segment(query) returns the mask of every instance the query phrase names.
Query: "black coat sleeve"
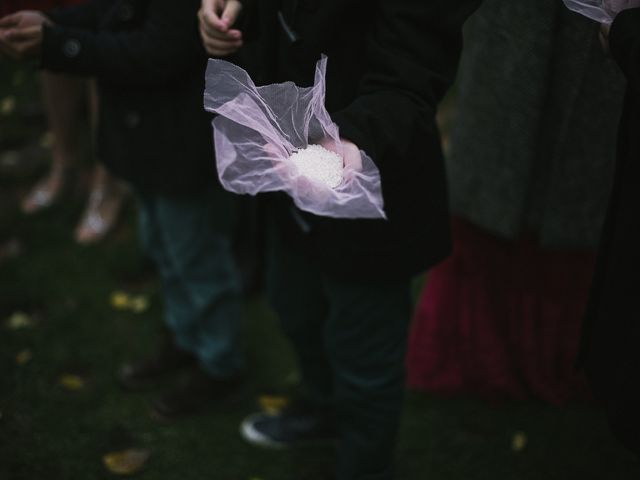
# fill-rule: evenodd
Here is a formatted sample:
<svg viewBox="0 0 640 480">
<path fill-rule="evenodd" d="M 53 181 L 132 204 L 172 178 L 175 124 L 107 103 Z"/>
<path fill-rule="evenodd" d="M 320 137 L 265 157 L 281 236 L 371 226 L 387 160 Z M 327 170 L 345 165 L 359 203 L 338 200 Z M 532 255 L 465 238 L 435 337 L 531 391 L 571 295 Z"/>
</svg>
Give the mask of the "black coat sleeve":
<svg viewBox="0 0 640 480">
<path fill-rule="evenodd" d="M 53 25 L 44 29 L 42 56 L 42 67 L 48 70 L 73 74 L 95 76 L 99 79 L 115 84 L 148 86 L 166 84 L 176 80 L 205 55 L 197 30 L 197 12 L 200 0 L 154 0 L 149 3 L 143 24 L 133 30 L 119 31 L 94 31 L 87 29 Z"/>
<path fill-rule="evenodd" d="M 631 85 L 636 88 L 640 88 L 640 8 L 634 8 L 622 12 L 618 14 L 612 25 L 609 36 L 611 53 L 627 77 Z"/>
<path fill-rule="evenodd" d="M 109 0 L 92 0 L 85 3 L 66 7 L 56 8 L 46 12 L 47 17 L 53 21 L 56 25 L 89 29 L 96 30 L 98 26 L 101 14 L 113 3 Z"/>
<path fill-rule="evenodd" d="M 376 9 L 376 20 L 367 42 L 366 60 L 368 65 L 367 72 L 361 82 L 356 100 L 345 109 L 332 114 L 332 118 L 338 125 L 342 136 L 352 141 L 374 158 L 391 158 L 404 155 L 410 143 L 410 136 L 415 134 L 416 126 L 429 128 L 433 123 L 433 119 L 438 103 L 454 80 L 462 45 L 462 27 L 465 21 L 480 4 L 482 0 L 378 0 L 371 3 L 371 8 Z"/>
</svg>

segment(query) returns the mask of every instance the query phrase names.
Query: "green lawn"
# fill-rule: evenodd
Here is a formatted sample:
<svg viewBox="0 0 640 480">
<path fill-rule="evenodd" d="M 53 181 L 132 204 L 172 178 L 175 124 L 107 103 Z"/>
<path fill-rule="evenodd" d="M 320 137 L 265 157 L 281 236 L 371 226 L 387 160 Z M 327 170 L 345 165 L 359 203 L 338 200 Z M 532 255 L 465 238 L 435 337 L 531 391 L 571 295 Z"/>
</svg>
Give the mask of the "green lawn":
<svg viewBox="0 0 640 480">
<path fill-rule="evenodd" d="M 41 169 L 37 160 L 24 168 L 0 169 L 0 245 L 17 238 L 21 247 L 17 257 L 0 256 L 0 480 L 86 480 L 115 477 L 102 465 L 103 454 L 133 446 L 151 450 L 151 456 L 137 479 L 169 480 L 310 480 L 331 478 L 332 458 L 331 451 L 308 449 L 281 452 L 263 451 L 244 444 L 237 433 L 239 421 L 254 408 L 257 393 L 268 387 L 286 388 L 295 376 L 295 362 L 264 299 L 247 300 L 245 313 L 246 341 L 250 380 L 242 400 L 214 408 L 200 417 L 171 423 L 159 421 L 149 414 L 149 394 L 124 394 L 114 382 L 113 372 L 120 362 L 152 348 L 157 337 L 163 311 L 156 278 L 142 276 L 142 257 L 136 246 L 134 207 L 130 206 L 119 229 L 98 247 L 80 248 L 73 243 L 71 233 L 82 207 L 81 197 L 73 197 L 60 206 L 29 219 L 18 216 L 16 200 Z M 408 397 L 398 454 L 399 479 L 463 480 L 590 479 L 622 480 L 640 478 L 639 460 L 621 449 L 610 436 L 599 411 L 590 406 L 575 406 L 559 409 L 532 402 L 493 406 L 471 399 L 439 399 L 413 393 Z M 31 73 L 0 62 L 0 102 L 15 95 L 17 109 L 6 108 L 0 116 L 0 158 L 6 158 L 7 151 L 38 143 L 44 133 L 43 120 L 37 113 L 37 89 Z M 144 313 L 117 312 L 110 304 L 110 293 L 121 289 L 150 296 L 152 306 Z M 10 329 L 5 321 L 17 312 L 29 314 L 35 323 L 30 328 Z M 81 389 L 71 390 L 60 384 L 61 375 L 76 374 L 85 382 Z M 512 438 L 520 431 L 526 436 L 526 445 L 517 451 L 512 448 Z"/>
</svg>

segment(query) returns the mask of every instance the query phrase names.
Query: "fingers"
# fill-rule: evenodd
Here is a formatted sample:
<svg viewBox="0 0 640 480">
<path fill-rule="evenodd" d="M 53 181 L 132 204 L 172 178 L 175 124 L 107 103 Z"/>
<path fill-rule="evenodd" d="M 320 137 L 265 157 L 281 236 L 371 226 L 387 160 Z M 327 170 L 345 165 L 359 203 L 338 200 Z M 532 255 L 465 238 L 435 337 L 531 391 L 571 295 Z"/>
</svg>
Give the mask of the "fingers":
<svg viewBox="0 0 640 480">
<path fill-rule="evenodd" d="M 40 26 L 35 26 L 17 29 L 15 28 L 1 32 L 0 51 L 4 54 L 16 59 L 23 59 L 37 54 L 40 48 L 42 39 L 42 30 Z"/>
<path fill-rule="evenodd" d="M 226 32 L 229 28 L 229 24 L 222 20 L 221 15 L 224 10 L 225 4 L 225 0 L 202 0 L 201 8 L 198 15 L 201 23 L 205 24 L 208 28 L 216 30 L 220 32 Z"/>
<path fill-rule="evenodd" d="M 211 26 L 205 22 L 200 22 L 200 29 L 206 36 L 220 39 L 233 40 L 237 40 L 241 39 L 242 35 L 241 31 L 236 29 L 227 29 L 224 31 L 219 30 Z"/>
<path fill-rule="evenodd" d="M 227 24 L 230 27 L 234 25 L 242 9 L 242 5 L 239 1 L 235 0 L 228 0 L 222 13 L 221 18 L 222 22 Z"/>
<path fill-rule="evenodd" d="M 204 46 L 206 51 L 211 55 L 220 57 L 230 55 L 239 49 L 243 43 L 240 34 L 237 39 L 235 38 L 221 38 L 209 35 L 205 32 L 203 27 L 201 25 L 200 31 Z"/>
<path fill-rule="evenodd" d="M 12 14 L 11 14 L 4 17 L 0 18 L 0 28 L 7 28 L 12 27 L 16 25 L 20 22 L 20 18 L 21 14 L 20 12 Z"/>
<path fill-rule="evenodd" d="M 242 8 L 242 4 L 237 0 L 202 0 L 201 8 L 198 14 L 199 20 L 199 27 L 204 46 L 207 52 L 213 56 L 226 56 L 231 54 L 238 50 L 243 44 L 241 31 L 230 27 L 235 23 Z"/>
<path fill-rule="evenodd" d="M 10 29 L 4 32 L 3 38 L 7 41 L 12 43 L 17 42 L 31 41 L 40 37 L 42 29 L 40 26 L 34 26 L 18 29 Z"/>
</svg>

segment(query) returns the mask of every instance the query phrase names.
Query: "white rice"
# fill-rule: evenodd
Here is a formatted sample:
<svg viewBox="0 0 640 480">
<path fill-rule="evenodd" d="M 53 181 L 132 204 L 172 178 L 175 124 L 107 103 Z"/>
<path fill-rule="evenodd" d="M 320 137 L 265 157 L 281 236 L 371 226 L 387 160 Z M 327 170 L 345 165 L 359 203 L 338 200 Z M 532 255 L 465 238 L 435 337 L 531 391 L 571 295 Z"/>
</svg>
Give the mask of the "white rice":
<svg viewBox="0 0 640 480">
<path fill-rule="evenodd" d="M 289 159 L 296 167 L 299 174 L 306 177 L 319 182 L 331 188 L 336 188 L 343 182 L 343 160 L 341 156 L 318 145 L 309 145 L 307 148 L 299 150 L 292 154 Z"/>
</svg>

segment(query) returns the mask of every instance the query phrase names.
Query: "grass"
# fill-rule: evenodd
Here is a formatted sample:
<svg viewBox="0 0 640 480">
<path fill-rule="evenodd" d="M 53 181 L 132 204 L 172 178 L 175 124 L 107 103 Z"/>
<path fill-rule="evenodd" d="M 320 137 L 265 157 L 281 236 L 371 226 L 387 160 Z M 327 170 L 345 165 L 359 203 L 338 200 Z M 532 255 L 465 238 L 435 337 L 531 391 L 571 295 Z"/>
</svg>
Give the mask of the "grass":
<svg viewBox="0 0 640 480">
<path fill-rule="evenodd" d="M 153 348 L 163 313 L 157 279 L 142 276 L 143 261 L 136 242 L 134 209 L 130 206 L 118 231 L 100 246 L 83 248 L 74 244 L 70 235 L 82 209 L 81 198 L 73 198 L 43 214 L 27 219 L 17 214 L 17 199 L 40 170 L 36 167 L 19 175 L 0 174 L 0 243 L 13 238 L 21 242 L 21 254 L 0 261 L 0 480 L 85 480 L 114 478 L 101 463 L 103 454 L 133 445 L 150 449 L 151 458 L 136 478 L 148 480 L 252 480 L 318 480 L 331 478 L 333 456 L 330 450 L 312 449 L 277 452 L 259 450 L 244 444 L 237 433 L 240 420 L 255 407 L 255 395 L 265 385 L 280 389 L 288 385 L 295 374 L 295 362 L 264 299 L 247 300 L 245 312 L 246 349 L 249 361 L 250 383 L 242 400 L 213 409 L 200 417 L 170 423 L 157 420 L 148 413 L 151 394 L 125 394 L 117 388 L 112 373 L 122 361 Z M 559 409 L 534 402 L 512 403 L 494 406 L 472 399 L 443 399 L 421 394 L 408 395 L 398 450 L 398 479 L 417 480 L 538 480 L 542 479 L 621 480 L 640 478 L 640 464 L 612 439 L 598 409 L 580 404 Z M 0 157 L 12 148 L 37 144 L 45 128 L 41 116 L 26 116 L 20 107 L 33 103 L 36 87 L 31 72 L 0 62 L 0 100 L 15 95 L 18 110 L 0 115 Z M 123 288 L 150 296 L 151 308 L 140 314 L 115 311 L 108 300 L 112 291 Z M 4 320 L 20 310 L 36 319 L 32 328 L 8 329 Z M 59 382 L 63 374 L 77 374 L 86 381 L 80 390 L 65 389 Z M 519 432 L 526 434 L 526 445 L 521 451 L 512 450 L 512 439 Z M 19 366 L 15 357 L 27 349 L 33 354 L 31 360 Z"/>
</svg>

